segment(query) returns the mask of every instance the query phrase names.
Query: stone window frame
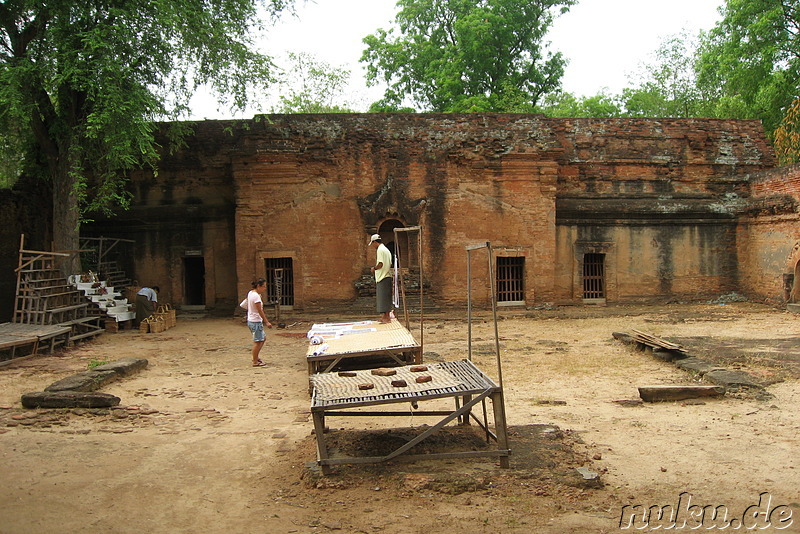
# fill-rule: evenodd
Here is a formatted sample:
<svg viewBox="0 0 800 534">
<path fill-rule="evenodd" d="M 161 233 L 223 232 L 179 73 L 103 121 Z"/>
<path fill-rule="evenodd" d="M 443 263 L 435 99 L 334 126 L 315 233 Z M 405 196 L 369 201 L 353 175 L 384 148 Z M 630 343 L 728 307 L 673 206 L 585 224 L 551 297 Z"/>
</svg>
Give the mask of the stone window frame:
<svg viewBox="0 0 800 534">
<path fill-rule="evenodd" d="M 596 242 L 576 241 L 573 246 L 573 292 L 572 296 L 573 300 L 585 303 L 603 303 L 618 300 L 617 275 L 617 252 L 616 243 L 595 241 Z M 601 254 L 605 255 L 604 266 L 605 298 L 599 299 L 585 299 L 583 289 L 583 272 L 584 258 L 585 254 Z"/>
<path fill-rule="evenodd" d="M 292 270 L 294 283 L 293 287 L 294 302 L 294 306 L 281 306 L 281 310 L 287 310 L 302 309 L 304 299 L 303 284 L 297 283 L 301 276 L 301 266 L 299 260 L 299 255 L 296 251 L 286 250 L 279 250 L 275 251 L 258 251 L 256 254 L 256 262 L 258 266 L 258 277 L 262 277 L 266 278 L 266 259 L 287 258 L 291 258 L 292 262 Z"/>
<path fill-rule="evenodd" d="M 494 263 L 493 269 L 497 270 L 497 257 L 520 257 L 524 258 L 523 282 L 524 292 L 524 301 L 509 301 L 497 302 L 497 306 L 506 306 L 510 307 L 517 306 L 523 306 L 530 302 L 534 301 L 533 289 L 534 285 L 532 280 L 533 272 L 531 271 L 533 262 L 531 255 L 531 251 L 529 247 L 516 246 L 493 246 Z M 497 273 L 495 271 L 495 278 Z"/>
</svg>

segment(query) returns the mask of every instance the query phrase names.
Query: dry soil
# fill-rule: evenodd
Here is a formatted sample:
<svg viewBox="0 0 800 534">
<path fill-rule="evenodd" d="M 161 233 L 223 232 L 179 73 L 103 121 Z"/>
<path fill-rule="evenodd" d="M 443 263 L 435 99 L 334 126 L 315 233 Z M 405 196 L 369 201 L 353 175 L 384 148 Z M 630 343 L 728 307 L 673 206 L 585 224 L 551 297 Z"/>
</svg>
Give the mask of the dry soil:
<svg viewBox="0 0 800 534">
<path fill-rule="evenodd" d="M 284 318 L 289 328 L 271 330 L 262 356 L 269 366 L 251 368 L 249 332 L 240 318 L 178 318 L 178 326 L 157 335 L 127 331 L 106 335 L 63 352 L 18 360 L 0 367 L 0 534 L 67 532 L 104 533 L 352 532 L 371 533 L 617 532 L 621 522 L 644 531 L 660 525 L 628 522 L 632 511 L 671 505 L 724 506 L 729 518 L 740 521 L 745 511 L 774 510 L 773 516 L 752 516 L 759 526 L 784 526 L 783 532 L 800 532 L 800 337 L 800 316 L 749 302 L 652 306 L 569 307 L 500 313 L 501 359 L 512 452 L 510 469 L 501 469 L 493 459 L 444 460 L 337 467 L 334 474 L 323 478 L 315 467 L 315 444 L 309 410 L 305 333 L 314 322 L 362 319 L 345 313 Z M 698 384 L 698 377 L 612 338 L 612 332 L 644 331 L 683 345 L 691 353 L 726 368 L 748 372 L 765 386 L 763 390 L 738 391 L 722 398 L 639 404 L 637 385 Z M 19 397 L 97 363 L 127 357 L 147 358 L 146 370 L 102 388 L 121 398 L 120 408 L 109 410 L 23 410 Z M 405 418 L 328 418 L 330 444 L 344 454 L 369 454 L 401 441 L 431 422 L 411 413 Z M 430 362 L 467 357 L 467 323 L 461 310 L 427 316 L 424 322 L 424 360 Z M 494 322 L 483 312 L 473 324 L 473 358 L 482 370 L 496 377 Z M 485 445 L 473 426 L 448 426 L 424 450 L 479 449 Z M 602 486 L 583 482 L 579 466 L 599 474 Z M 412 321 L 411 332 L 420 337 L 419 323 Z"/>
</svg>

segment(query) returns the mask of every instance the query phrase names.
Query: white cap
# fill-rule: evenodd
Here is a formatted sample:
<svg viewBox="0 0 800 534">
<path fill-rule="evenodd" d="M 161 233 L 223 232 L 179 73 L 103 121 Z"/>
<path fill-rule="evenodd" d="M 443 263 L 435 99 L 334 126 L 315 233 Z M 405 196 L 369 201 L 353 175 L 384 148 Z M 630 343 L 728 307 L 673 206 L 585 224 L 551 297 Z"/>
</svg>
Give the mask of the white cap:
<svg viewBox="0 0 800 534">
<path fill-rule="evenodd" d="M 369 242 L 367 243 L 370 244 L 376 241 L 381 241 L 381 238 L 379 234 L 373 234 L 371 237 Z"/>
</svg>

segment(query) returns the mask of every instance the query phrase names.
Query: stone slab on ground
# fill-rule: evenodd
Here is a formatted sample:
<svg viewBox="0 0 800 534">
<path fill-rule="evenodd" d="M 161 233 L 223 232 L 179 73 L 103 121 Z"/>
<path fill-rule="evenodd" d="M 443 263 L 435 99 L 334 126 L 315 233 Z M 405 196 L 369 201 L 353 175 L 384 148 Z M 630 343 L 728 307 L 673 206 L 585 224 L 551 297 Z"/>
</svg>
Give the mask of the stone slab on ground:
<svg viewBox="0 0 800 534">
<path fill-rule="evenodd" d="M 663 361 L 670 362 L 688 359 L 692 357 L 684 352 L 662 348 L 653 348 L 652 351 L 653 356 Z"/>
<path fill-rule="evenodd" d="M 98 366 L 88 371 L 81 372 L 58 381 L 45 388 L 45 391 L 51 392 L 60 391 L 94 391 L 99 389 L 105 385 L 118 379 L 124 377 L 131 375 L 145 368 L 148 364 L 148 360 L 140 358 L 129 357 Z"/>
<path fill-rule="evenodd" d="M 724 370 L 724 369 L 707 361 L 694 357 L 684 359 L 675 361 L 676 367 L 688 371 L 693 371 L 703 376 L 712 371 L 719 370 Z"/>
<path fill-rule="evenodd" d="M 636 341 L 628 334 L 624 332 L 612 332 L 612 337 L 617 340 L 625 344 L 630 345 L 637 345 Z"/>
<path fill-rule="evenodd" d="M 642 386 L 638 387 L 639 392 L 641 399 L 647 402 L 674 401 L 705 397 L 716 397 L 725 395 L 725 388 L 721 386 L 673 385 L 656 385 L 654 386 Z"/>
<path fill-rule="evenodd" d="M 95 392 L 61 391 L 54 392 L 35 392 L 23 394 L 21 400 L 23 407 L 28 408 L 96 408 L 117 406 L 120 402 L 120 398 L 110 394 Z"/>
<path fill-rule="evenodd" d="M 120 378 L 119 374 L 112 370 L 104 371 L 90 370 L 73 375 L 57 381 L 53 383 L 45 388 L 46 392 L 72 391 L 83 392 L 90 392 L 99 389 L 105 385 Z"/>
<path fill-rule="evenodd" d="M 98 366 L 93 369 L 95 371 L 113 371 L 122 376 L 128 376 L 138 372 L 147 367 L 148 363 L 148 359 L 129 357 L 128 358 L 124 358 Z"/>
<path fill-rule="evenodd" d="M 751 375 L 742 371 L 735 371 L 722 369 L 710 371 L 704 374 L 704 379 L 728 389 L 738 389 L 743 387 L 761 389 L 762 385 L 755 381 Z"/>
</svg>

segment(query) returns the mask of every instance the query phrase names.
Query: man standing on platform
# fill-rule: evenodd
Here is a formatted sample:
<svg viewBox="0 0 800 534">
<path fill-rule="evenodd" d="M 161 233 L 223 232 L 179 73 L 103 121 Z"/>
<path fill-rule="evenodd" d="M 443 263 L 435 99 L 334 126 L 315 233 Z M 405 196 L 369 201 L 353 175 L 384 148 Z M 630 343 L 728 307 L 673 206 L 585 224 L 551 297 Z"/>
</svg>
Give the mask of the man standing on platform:
<svg viewBox="0 0 800 534">
<path fill-rule="evenodd" d="M 375 277 L 376 289 L 377 311 L 381 314 L 380 323 L 390 323 L 391 319 L 390 315 L 392 308 L 391 296 L 392 290 L 392 279 L 390 275 L 391 259 L 391 254 L 387 247 L 383 244 L 379 234 L 373 234 L 368 244 L 371 247 L 376 249 L 376 265 L 370 268 Z"/>
</svg>

